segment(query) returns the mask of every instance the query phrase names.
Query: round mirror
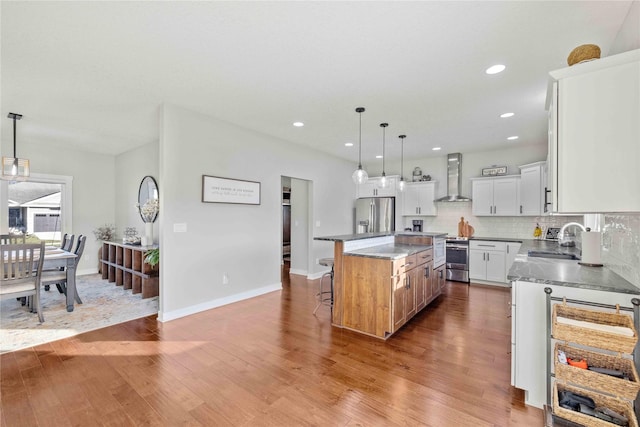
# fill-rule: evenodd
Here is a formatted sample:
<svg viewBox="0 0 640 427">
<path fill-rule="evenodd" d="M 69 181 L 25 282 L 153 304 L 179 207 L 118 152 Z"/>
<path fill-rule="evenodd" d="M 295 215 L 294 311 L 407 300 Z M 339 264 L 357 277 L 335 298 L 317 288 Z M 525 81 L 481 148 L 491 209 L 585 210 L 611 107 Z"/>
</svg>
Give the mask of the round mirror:
<svg viewBox="0 0 640 427">
<path fill-rule="evenodd" d="M 157 184 L 155 180 L 152 176 L 145 176 L 141 182 L 139 189 L 138 200 L 139 212 L 143 221 L 146 222 L 153 222 L 156 220 L 158 213 L 158 199 L 159 197 Z"/>
</svg>

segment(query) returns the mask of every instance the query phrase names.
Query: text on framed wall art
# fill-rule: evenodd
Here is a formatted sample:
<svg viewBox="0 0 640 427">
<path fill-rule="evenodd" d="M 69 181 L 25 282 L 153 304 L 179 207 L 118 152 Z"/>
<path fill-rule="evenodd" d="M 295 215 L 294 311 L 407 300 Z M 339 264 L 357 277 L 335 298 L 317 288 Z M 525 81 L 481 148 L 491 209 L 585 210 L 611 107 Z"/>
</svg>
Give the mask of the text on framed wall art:
<svg viewBox="0 0 640 427">
<path fill-rule="evenodd" d="M 203 175 L 202 182 L 202 202 L 215 203 L 247 204 L 256 205 L 260 205 L 260 183 L 258 182 L 225 178 Z"/>
</svg>

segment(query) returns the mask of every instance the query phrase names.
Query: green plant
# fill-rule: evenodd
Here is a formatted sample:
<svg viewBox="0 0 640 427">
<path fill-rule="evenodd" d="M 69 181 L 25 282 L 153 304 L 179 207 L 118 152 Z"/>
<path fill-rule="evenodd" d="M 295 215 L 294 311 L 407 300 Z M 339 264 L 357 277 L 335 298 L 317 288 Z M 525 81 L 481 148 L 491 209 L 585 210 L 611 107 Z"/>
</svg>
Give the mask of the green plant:
<svg viewBox="0 0 640 427">
<path fill-rule="evenodd" d="M 153 267 L 155 267 L 159 262 L 160 261 L 159 256 L 159 248 L 155 248 L 150 250 L 145 253 L 145 262 L 149 264 Z"/>
</svg>

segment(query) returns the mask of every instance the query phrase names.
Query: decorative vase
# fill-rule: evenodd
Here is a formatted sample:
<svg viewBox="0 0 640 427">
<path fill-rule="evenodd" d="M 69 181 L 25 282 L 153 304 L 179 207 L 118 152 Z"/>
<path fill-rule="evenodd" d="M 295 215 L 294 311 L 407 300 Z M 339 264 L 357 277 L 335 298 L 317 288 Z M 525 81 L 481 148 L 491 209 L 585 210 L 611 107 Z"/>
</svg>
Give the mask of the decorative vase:
<svg viewBox="0 0 640 427">
<path fill-rule="evenodd" d="M 153 222 L 146 222 L 145 225 L 145 233 L 143 237 L 142 235 L 141 242 L 142 246 L 149 246 L 153 245 L 154 241 L 153 240 Z"/>
</svg>

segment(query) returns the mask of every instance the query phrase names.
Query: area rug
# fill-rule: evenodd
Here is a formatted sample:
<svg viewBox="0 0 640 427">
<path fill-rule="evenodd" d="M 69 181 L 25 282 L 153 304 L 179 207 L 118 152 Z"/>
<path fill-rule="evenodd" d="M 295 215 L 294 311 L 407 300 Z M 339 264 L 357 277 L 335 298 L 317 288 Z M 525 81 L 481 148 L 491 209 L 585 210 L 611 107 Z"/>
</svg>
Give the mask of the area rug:
<svg viewBox="0 0 640 427">
<path fill-rule="evenodd" d="M 50 291 L 41 291 L 45 322 L 40 324 L 36 313 L 31 313 L 15 299 L 0 301 L 0 353 L 13 351 L 69 337 L 82 333 L 158 313 L 158 297 L 142 299 L 141 294 L 135 294 L 103 279 L 99 274 L 91 275 L 77 276 L 77 290 L 84 304 L 75 304 L 75 310 L 70 313 L 66 311 L 66 299 L 53 284 Z"/>
</svg>

